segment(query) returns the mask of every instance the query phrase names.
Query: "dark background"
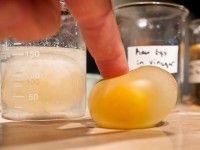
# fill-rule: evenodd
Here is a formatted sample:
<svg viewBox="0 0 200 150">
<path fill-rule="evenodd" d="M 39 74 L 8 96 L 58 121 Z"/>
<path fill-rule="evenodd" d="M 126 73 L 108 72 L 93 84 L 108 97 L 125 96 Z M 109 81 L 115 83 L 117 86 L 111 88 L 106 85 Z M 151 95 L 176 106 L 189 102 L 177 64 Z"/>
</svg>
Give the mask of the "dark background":
<svg viewBox="0 0 200 150">
<path fill-rule="evenodd" d="M 183 5 L 187 8 L 188 8 L 190 12 L 189 19 L 190 20 L 197 19 L 195 18 L 200 18 L 200 7 L 198 7 L 200 2 L 199 0 L 159 0 L 163 2 L 168 2 L 175 3 Z M 89 53 L 87 51 L 87 72 L 90 73 L 99 73 L 99 72 L 95 63 L 93 59 Z M 137 0 L 113 0 L 113 6 L 115 7 L 117 5 L 128 2 L 133 2 Z M 145 0 L 148 1 L 150 0 Z"/>
<path fill-rule="evenodd" d="M 189 9 L 190 13 L 190 19 L 192 19 L 199 18 L 200 16 L 200 8 L 198 7 L 200 2 L 199 0 L 173 0 L 174 3 L 177 3 L 183 5 L 187 8 Z"/>
</svg>

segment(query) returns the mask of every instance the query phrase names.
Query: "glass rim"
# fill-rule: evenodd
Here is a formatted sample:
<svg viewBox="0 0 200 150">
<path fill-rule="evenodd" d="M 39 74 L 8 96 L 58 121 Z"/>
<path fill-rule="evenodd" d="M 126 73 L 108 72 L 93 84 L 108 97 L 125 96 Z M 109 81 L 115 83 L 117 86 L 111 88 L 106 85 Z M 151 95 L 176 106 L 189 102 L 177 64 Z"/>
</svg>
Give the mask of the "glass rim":
<svg viewBox="0 0 200 150">
<path fill-rule="evenodd" d="M 185 16 L 188 16 L 189 12 L 189 11 L 185 6 L 174 3 L 163 2 L 149 1 L 149 2 L 147 1 L 145 2 L 130 2 L 123 4 L 118 5 L 113 9 L 116 10 L 117 10 L 128 7 L 136 6 L 149 5 L 149 6 L 153 5 L 151 6 L 155 5 L 166 6 L 176 8 L 184 12 Z"/>
<path fill-rule="evenodd" d="M 191 21 L 189 27 L 192 29 L 196 27 L 200 26 L 200 17 L 199 19 L 195 19 Z"/>
</svg>

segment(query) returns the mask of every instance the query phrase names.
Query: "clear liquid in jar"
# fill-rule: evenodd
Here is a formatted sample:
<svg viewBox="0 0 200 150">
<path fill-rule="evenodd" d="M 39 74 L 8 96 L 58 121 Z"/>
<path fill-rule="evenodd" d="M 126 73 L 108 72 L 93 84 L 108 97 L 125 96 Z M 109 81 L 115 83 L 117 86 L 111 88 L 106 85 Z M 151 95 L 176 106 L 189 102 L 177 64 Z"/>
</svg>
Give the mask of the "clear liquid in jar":
<svg viewBox="0 0 200 150">
<path fill-rule="evenodd" d="M 85 80 L 86 62 L 85 58 L 86 54 L 84 50 L 72 49 L 65 48 L 45 47 L 8 47 L 3 53 L 1 61 L 2 87 L 1 91 L 2 95 L 3 109 L 3 115 L 5 118 L 24 119 L 46 119 L 68 117 L 77 117 L 84 114 L 85 106 Z"/>
</svg>

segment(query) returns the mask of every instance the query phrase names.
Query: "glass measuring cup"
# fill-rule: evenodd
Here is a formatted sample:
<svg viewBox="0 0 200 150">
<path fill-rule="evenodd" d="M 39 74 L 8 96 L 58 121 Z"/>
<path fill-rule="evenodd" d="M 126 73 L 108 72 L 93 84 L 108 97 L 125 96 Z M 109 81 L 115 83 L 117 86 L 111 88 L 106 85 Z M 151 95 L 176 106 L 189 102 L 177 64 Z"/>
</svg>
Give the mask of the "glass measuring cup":
<svg viewBox="0 0 200 150">
<path fill-rule="evenodd" d="M 61 10 L 61 19 L 62 21 L 60 31 L 55 35 L 49 38 L 40 41 L 29 43 L 23 43 L 12 40 L 6 40 L 1 46 L 1 76 L 2 80 L 1 84 L 2 116 L 5 118 L 17 120 L 35 120 L 58 119 L 78 117 L 83 116 L 85 112 L 85 96 L 86 60 L 86 55 L 85 46 L 80 34 L 79 29 L 74 19 L 61 1 L 62 12 Z"/>
<path fill-rule="evenodd" d="M 129 67 L 131 70 L 146 65 L 151 65 L 159 67 L 168 71 L 175 77 L 177 82 L 179 86 L 179 103 L 181 98 L 181 85 L 183 81 L 183 68 L 184 60 L 183 60 L 185 45 L 185 31 L 187 23 L 188 10 L 183 6 L 170 3 L 158 2 L 135 2 L 117 6 L 115 10 L 116 16 L 117 21 L 119 26 L 122 39 L 126 52 L 128 60 Z"/>
</svg>

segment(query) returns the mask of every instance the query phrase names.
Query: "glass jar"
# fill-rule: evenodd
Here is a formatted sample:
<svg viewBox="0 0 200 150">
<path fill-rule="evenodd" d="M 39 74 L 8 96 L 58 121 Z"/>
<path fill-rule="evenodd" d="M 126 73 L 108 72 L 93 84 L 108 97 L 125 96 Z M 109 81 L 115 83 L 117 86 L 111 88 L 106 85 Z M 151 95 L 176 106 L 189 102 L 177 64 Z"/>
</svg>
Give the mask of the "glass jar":
<svg viewBox="0 0 200 150">
<path fill-rule="evenodd" d="M 191 85 L 191 100 L 195 103 L 200 104 L 200 19 L 196 19 L 196 20 L 191 21 L 189 28 L 190 38 L 190 49 L 189 47 L 190 53 L 190 58 L 189 75 L 189 81 Z"/>
<path fill-rule="evenodd" d="M 65 6 L 65 2 L 61 2 L 61 24 L 59 32 L 53 36 L 39 41 L 28 43 L 24 43 L 10 39 L 5 41 L 1 46 L 1 50 L 0 54 L 1 58 L 1 89 L 2 111 L 2 117 L 15 120 L 34 120 L 69 119 L 83 116 L 85 112 L 86 80 L 86 49 L 76 22 Z"/>
<path fill-rule="evenodd" d="M 128 3 L 123 5 L 117 6 L 115 10 L 116 14 L 117 22 L 119 26 L 122 40 L 125 47 L 126 52 L 130 71 L 144 65 L 151 65 L 159 67 L 171 73 L 175 78 L 178 84 L 179 88 L 179 94 L 178 103 L 181 99 L 181 84 L 183 81 L 183 67 L 184 61 L 183 61 L 185 45 L 185 31 L 187 23 L 188 10 L 182 6 L 174 4 L 161 2 L 136 2 L 132 3 Z"/>
</svg>

